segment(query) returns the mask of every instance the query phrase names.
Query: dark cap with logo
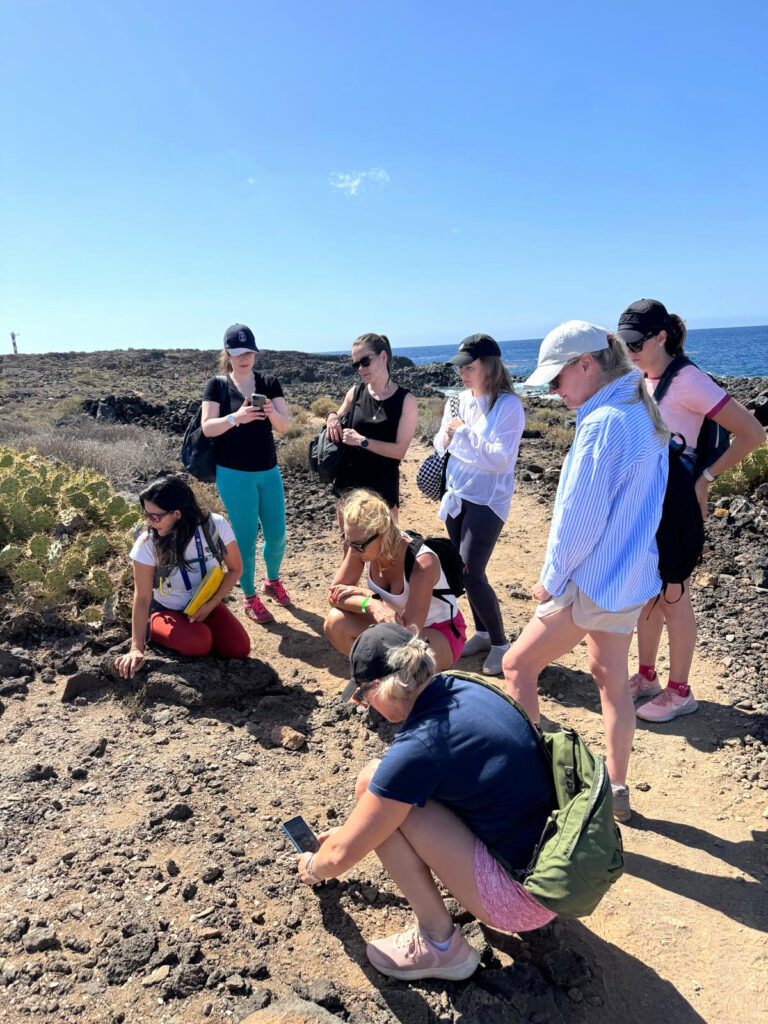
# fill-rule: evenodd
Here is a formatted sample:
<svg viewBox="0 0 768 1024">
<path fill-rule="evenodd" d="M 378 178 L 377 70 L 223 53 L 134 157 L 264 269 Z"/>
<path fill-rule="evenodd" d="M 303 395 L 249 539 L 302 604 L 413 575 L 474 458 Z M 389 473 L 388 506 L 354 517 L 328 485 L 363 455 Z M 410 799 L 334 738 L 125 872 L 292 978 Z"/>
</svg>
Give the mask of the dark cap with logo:
<svg viewBox="0 0 768 1024">
<path fill-rule="evenodd" d="M 413 639 L 414 634 L 405 627 L 393 622 L 383 622 L 371 626 L 358 636 L 353 645 L 349 656 L 352 673 L 350 680 L 341 695 L 343 701 L 349 700 L 357 688 L 378 679 L 383 679 L 393 673 L 387 661 L 390 649 L 403 647 Z"/>
<path fill-rule="evenodd" d="M 242 324 L 237 323 L 227 328 L 224 335 L 224 346 L 228 354 L 237 356 L 250 352 L 258 352 L 254 335 L 250 328 Z"/>
<path fill-rule="evenodd" d="M 458 353 L 448 361 L 448 365 L 465 366 L 482 356 L 501 356 L 501 351 L 496 341 L 490 335 L 479 333 L 464 338 L 460 344 Z"/>
<path fill-rule="evenodd" d="M 632 304 L 622 313 L 619 321 L 617 334 L 626 343 L 638 342 L 658 334 L 662 330 L 667 330 L 669 316 L 666 307 L 660 302 L 656 300 L 642 299 Z"/>
</svg>

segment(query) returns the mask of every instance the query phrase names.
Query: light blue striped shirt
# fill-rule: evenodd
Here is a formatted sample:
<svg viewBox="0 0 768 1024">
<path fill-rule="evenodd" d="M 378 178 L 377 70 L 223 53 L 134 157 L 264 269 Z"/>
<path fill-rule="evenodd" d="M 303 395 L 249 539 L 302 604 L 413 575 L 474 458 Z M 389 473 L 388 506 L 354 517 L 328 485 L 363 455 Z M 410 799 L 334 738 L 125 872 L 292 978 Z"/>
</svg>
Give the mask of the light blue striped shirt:
<svg viewBox="0 0 768 1024">
<path fill-rule="evenodd" d="M 599 607 L 612 612 L 648 600 L 661 590 L 655 535 L 661 516 L 668 472 L 668 447 L 666 439 L 657 434 L 644 404 L 638 398 L 639 371 L 633 371 L 603 387 L 578 409 L 575 438 L 562 467 L 541 579 L 551 596 L 560 596 L 571 579 Z"/>
</svg>

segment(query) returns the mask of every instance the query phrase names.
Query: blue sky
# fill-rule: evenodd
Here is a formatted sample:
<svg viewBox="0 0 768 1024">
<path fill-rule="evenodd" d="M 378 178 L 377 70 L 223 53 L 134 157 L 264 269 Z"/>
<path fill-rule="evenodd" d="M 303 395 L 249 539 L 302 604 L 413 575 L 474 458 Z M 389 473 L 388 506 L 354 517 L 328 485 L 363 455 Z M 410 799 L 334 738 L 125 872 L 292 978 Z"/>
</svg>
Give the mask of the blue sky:
<svg viewBox="0 0 768 1024">
<path fill-rule="evenodd" d="M 502 339 L 537 337 L 564 319 L 580 317 L 612 325 L 625 305 L 642 296 L 658 297 L 695 327 L 767 323 L 766 66 L 767 5 L 755 2 L 537 4 L 494 2 L 285 3 L 5 0 L 0 13 L 0 141 L 0 353 L 9 351 L 9 330 L 17 330 L 21 351 L 218 346 L 229 322 L 246 322 L 264 348 L 340 349 L 368 329 L 387 333 L 395 346 L 453 343 L 480 329 Z"/>
</svg>

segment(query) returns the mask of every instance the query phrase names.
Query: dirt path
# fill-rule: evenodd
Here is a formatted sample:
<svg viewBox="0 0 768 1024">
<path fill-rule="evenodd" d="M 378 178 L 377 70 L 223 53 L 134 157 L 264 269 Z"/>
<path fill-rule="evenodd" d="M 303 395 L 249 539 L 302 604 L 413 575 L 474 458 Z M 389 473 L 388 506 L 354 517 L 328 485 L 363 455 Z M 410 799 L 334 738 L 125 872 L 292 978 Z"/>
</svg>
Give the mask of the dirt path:
<svg viewBox="0 0 768 1024">
<path fill-rule="evenodd" d="M 285 576 L 296 607 L 277 610 L 273 626 L 251 628 L 255 657 L 274 667 L 281 679 L 247 710 L 192 711 L 150 704 L 142 714 L 107 695 L 62 705 L 52 663 L 50 685 L 35 681 L 27 698 L 9 701 L 0 729 L 3 776 L 13 781 L 29 763 L 53 764 L 59 778 L 5 788 L 0 804 L 0 898 L 4 960 L 0 972 L 0 1020 L 139 1022 L 239 1021 L 248 1010 L 293 991 L 343 1012 L 353 1024 L 472 1021 L 590 1022 L 705 1021 L 715 1024 L 765 1018 L 768 1011 L 766 857 L 767 793 L 742 750 L 751 715 L 724 705 L 720 668 L 698 659 L 692 675 L 700 711 L 670 725 L 637 729 L 630 782 L 635 818 L 623 831 L 628 870 L 592 917 L 513 938 L 468 926 L 471 940 L 484 944 L 483 969 L 473 986 L 385 982 L 365 964 L 364 942 L 405 924 L 409 912 L 371 857 L 342 881 L 314 893 L 295 883 L 291 858 L 276 828 L 281 819 L 300 812 L 320 828 L 344 818 L 356 773 L 388 737 L 360 709 L 340 708 L 335 697 L 345 681 L 346 662 L 319 639 L 327 588 L 339 550 L 335 535 L 292 527 Z M 533 610 L 526 593 L 538 577 L 547 537 L 548 508 L 535 497 L 521 493 L 494 556 L 490 574 L 503 601 L 506 626 L 519 631 Z M 601 751 L 602 731 L 583 647 L 542 677 L 542 710 L 549 719 L 573 724 Z M 403 523 L 427 534 L 440 532 L 433 505 L 421 498 L 412 482 L 425 450 L 417 449 L 406 460 Z M 26 950 L 11 925 L 25 915 L 28 929 L 52 927 L 64 948 L 43 952 Z M 268 742 L 270 727 L 287 723 L 307 735 L 307 747 L 297 753 Z M 191 818 L 153 826 L 152 814 L 189 804 Z M 87 764 L 87 778 L 71 781 L 72 766 Z M 147 983 L 169 964 L 169 980 Z"/>
</svg>

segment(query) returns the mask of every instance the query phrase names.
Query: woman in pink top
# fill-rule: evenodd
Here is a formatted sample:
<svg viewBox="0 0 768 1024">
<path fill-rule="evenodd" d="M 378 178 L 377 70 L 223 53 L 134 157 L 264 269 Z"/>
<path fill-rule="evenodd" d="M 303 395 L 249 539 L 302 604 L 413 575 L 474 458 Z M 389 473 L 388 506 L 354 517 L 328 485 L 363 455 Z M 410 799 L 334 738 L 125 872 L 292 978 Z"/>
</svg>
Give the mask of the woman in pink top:
<svg viewBox="0 0 768 1024">
<path fill-rule="evenodd" d="M 720 473 L 734 466 L 765 440 L 765 431 L 755 418 L 705 373 L 692 364 L 682 367 L 674 376 L 659 401 L 659 408 L 669 429 L 684 437 L 689 466 L 696 477 L 695 488 L 703 519 L 708 515 L 708 487 Z M 647 604 L 637 623 L 639 671 L 629 679 L 633 700 L 648 696 L 654 697 L 637 711 L 638 717 L 650 722 L 665 722 L 698 709 L 688 682 L 696 639 L 696 624 L 690 596 L 689 580 L 684 582 L 680 596 L 674 584 Z M 653 395 L 664 372 L 676 357 L 684 355 L 686 329 L 681 317 L 669 314 L 663 304 L 655 300 L 644 299 L 630 305 L 620 317 L 618 334 L 626 344 L 631 361 L 644 372 L 649 393 Z M 695 466 L 695 455 L 698 436 L 705 418 L 714 420 L 733 435 L 729 448 L 708 466 Z M 670 664 L 668 687 L 662 690 L 654 667 L 662 631 L 665 621 L 669 636 Z"/>
</svg>

